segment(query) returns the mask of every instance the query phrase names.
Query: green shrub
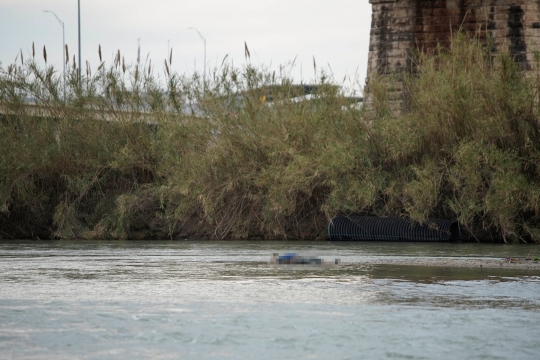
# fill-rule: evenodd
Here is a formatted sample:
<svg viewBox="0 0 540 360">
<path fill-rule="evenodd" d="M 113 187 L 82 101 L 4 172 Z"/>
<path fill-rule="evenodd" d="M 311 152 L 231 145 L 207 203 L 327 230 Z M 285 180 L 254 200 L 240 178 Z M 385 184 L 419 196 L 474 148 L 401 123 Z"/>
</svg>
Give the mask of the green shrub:
<svg viewBox="0 0 540 360">
<path fill-rule="evenodd" d="M 507 53 L 494 57 L 477 42 L 458 35 L 449 49 L 430 56 L 418 55 L 415 74 L 399 77 L 380 77 L 371 84 L 372 108 L 359 110 L 323 75 L 310 99 L 287 77 L 249 66 L 239 69 L 224 64 L 206 79 L 169 73 L 170 58 L 164 78 L 154 75 L 152 66 L 128 68 L 118 55 L 111 67 L 102 66 L 93 76 L 89 70 L 79 83 L 76 69 L 69 69 L 65 99 L 59 74 L 53 68 L 39 69 L 32 59 L 0 71 L 0 190 L 0 237 L 119 238 L 145 237 L 156 238 L 188 236 L 221 238 L 284 238 L 299 239 L 322 238 L 327 220 L 338 214 L 359 214 L 385 216 L 406 216 L 420 222 L 432 217 L 457 218 L 471 237 L 484 241 L 540 241 L 539 213 L 540 193 L 540 126 L 538 112 L 539 75 L 537 63 L 529 73 L 522 74 Z M 409 107 L 403 115 L 395 115 L 387 99 L 387 84 L 406 88 Z M 25 103 L 27 94 L 36 99 L 36 106 Z"/>
</svg>

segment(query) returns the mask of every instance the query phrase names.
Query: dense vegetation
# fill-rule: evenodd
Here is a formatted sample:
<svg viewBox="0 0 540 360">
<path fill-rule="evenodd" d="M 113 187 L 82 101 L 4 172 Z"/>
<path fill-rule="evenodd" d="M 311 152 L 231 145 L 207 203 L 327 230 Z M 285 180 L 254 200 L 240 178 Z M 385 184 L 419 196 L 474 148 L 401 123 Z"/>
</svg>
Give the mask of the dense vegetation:
<svg viewBox="0 0 540 360">
<path fill-rule="evenodd" d="M 417 221 L 434 218 L 457 218 L 471 238 L 485 241 L 540 242 L 540 133 L 539 110 L 540 70 L 537 62 L 525 76 L 506 53 L 493 58 L 477 41 L 457 37 L 450 50 L 416 58 L 416 74 L 397 80 L 391 77 L 379 78 L 370 85 L 373 106 L 369 110 L 357 108 L 322 76 L 316 94 L 308 100 L 298 101 L 299 89 L 287 76 L 247 66 L 239 70 L 224 63 L 205 80 L 198 76 L 189 77 L 169 73 L 170 59 L 166 62 L 166 76 L 160 81 L 150 66 L 126 68 L 119 55 L 110 67 L 103 65 L 92 75 L 89 68 L 79 83 L 76 69 L 69 69 L 64 99 L 61 74 L 52 68 L 39 68 L 33 59 L 22 60 L 0 71 L 0 204 L 0 237 L 115 238 L 323 238 L 326 220 L 338 214 L 357 214 L 407 216 Z M 390 111 L 385 91 L 396 82 L 403 83 L 408 93 L 409 110 L 399 116 Z M 36 98 L 36 105 L 26 105 L 26 96 Z"/>
</svg>

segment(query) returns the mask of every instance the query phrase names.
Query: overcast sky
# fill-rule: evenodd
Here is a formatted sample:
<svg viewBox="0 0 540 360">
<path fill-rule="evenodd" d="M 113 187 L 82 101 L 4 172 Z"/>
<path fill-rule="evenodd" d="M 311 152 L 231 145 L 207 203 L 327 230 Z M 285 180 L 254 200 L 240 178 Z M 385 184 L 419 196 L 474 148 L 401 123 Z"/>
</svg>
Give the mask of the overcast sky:
<svg viewBox="0 0 540 360">
<path fill-rule="evenodd" d="M 366 0 L 197 0 L 81 0 L 82 61 L 89 61 L 93 70 L 99 65 L 98 44 L 102 46 L 102 54 L 107 64 L 111 63 L 113 55 L 119 49 L 127 63 L 137 63 L 137 38 L 141 44 L 141 62 L 145 61 L 148 53 L 157 73 L 163 73 L 163 60 L 167 57 L 168 42 L 173 50 L 172 70 L 182 73 L 203 72 L 204 45 L 197 33 L 187 27 L 196 27 L 207 40 L 207 69 L 219 66 L 226 55 L 237 66 L 245 66 L 244 41 L 249 46 L 252 64 L 278 70 L 280 64 L 291 63 L 296 58 L 292 74 L 296 81 L 310 82 L 314 79 L 313 56 L 319 69 L 331 70 L 337 83 L 342 84 L 345 77 L 363 82 L 366 75 L 371 15 L 371 4 Z M 65 24 L 65 35 L 71 59 L 77 52 L 77 0 L 0 0 L 0 60 L 4 67 L 14 61 L 20 48 L 27 57 L 31 52 L 31 44 L 35 42 L 38 61 L 43 64 L 42 49 L 47 46 L 49 64 L 53 64 L 60 70 L 62 66 L 62 28 L 54 16 L 43 10 L 54 11 Z"/>
</svg>

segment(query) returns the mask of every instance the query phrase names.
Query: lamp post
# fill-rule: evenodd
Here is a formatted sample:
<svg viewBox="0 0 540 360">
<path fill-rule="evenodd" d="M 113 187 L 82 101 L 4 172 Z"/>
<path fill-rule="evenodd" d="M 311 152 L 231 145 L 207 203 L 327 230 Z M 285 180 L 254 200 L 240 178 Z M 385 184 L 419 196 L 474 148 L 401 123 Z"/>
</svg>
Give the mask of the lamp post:
<svg viewBox="0 0 540 360">
<path fill-rule="evenodd" d="M 81 26 L 80 7 L 80 0 L 78 0 L 78 66 L 79 64 L 78 75 L 79 83 L 80 85 L 81 75 Z"/>
<path fill-rule="evenodd" d="M 65 70 L 65 33 L 64 24 L 61 20 L 53 11 L 46 10 L 43 12 L 53 14 L 61 25 L 62 26 L 63 38 L 63 48 L 62 46 L 63 52 L 62 60 L 63 66 L 63 91 L 64 103 L 65 101 L 65 93 L 66 95 L 65 88 L 66 81 Z"/>
<path fill-rule="evenodd" d="M 189 27 L 188 29 L 196 31 L 202 40 L 204 44 L 204 67 L 203 78 L 205 82 L 206 76 L 206 40 L 202 35 L 197 29 L 193 27 Z"/>
</svg>

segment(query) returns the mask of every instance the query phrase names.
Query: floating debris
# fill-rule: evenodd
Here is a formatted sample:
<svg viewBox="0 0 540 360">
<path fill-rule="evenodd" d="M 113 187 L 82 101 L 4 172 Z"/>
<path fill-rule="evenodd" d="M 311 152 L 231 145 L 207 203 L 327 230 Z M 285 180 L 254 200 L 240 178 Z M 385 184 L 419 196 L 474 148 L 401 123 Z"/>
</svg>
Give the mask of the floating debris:
<svg viewBox="0 0 540 360">
<path fill-rule="evenodd" d="M 332 267 L 341 264 L 341 260 L 335 257 L 329 258 L 332 255 L 318 255 L 311 253 L 286 252 L 282 254 L 278 253 L 273 253 L 270 258 L 270 264 L 281 268 L 298 269 L 318 269 Z"/>
</svg>

